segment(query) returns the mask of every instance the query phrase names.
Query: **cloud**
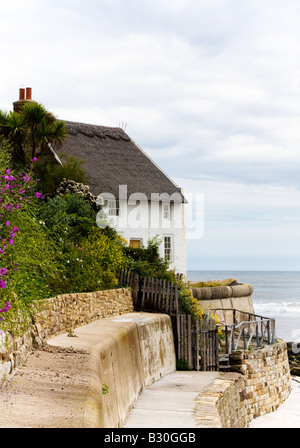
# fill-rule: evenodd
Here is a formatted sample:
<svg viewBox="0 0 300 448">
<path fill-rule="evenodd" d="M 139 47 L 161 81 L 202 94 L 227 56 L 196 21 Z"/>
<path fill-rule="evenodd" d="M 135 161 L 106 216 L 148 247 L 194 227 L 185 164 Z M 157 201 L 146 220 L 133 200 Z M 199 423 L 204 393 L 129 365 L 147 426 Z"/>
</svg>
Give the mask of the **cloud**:
<svg viewBox="0 0 300 448">
<path fill-rule="evenodd" d="M 248 225 L 255 226 L 255 216 L 260 225 L 251 229 L 261 229 L 261 217 L 268 213 L 270 220 L 269 226 L 273 229 L 281 212 L 291 218 L 287 231 L 296 237 L 296 227 L 291 220 L 298 219 L 298 207 L 300 140 L 300 92 L 299 33 L 300 6 L 296 0 L 272 0 L 244 2 L 233 0 L 127 0 L 71 0 L 15 0 L 11 2 L 1 1 L 1 63 L 0 83 L 1 109 L 11 109 L 21 84 L 33 87 L 33 97 L 63 119 L 115 126 L 123 122 L 127 124 L 126 131 L 172 178 L 179 179 L 184 190 L 201 188 L 214 206 L 214 212 L 209 206 L 210 248 L 215 236 L 227 233 L 234 228 L 232 217 L 247 216 Z M 287 204 L 278 208 L 278 197 Z M 226 248 L 228 254 L 237 252 L 231 247 Z M 214 251 L 222 250 L 223 245 L 216 245 Z M 235 234 L 243 234 L 238 227 Z"/>
<path fill-rule="evenodd" d="M 207 178 L 201 178 L 197 181 L 188 181 L 185 193 L 194 192 L 202 193 L 204 197 L 204 211 L 201 217 L 204 232 L 199 240 L 187 239 L 188 269 L 201 270 L 219 269 L 224 270 L 231 269 L 235 270 L 284 269 L 300 269 L 299 253 L 300 249 L 300 235 L 299 231 L 300 219 L 300 194 L 299 189 L 292 187 L 286 187 L 267 185 L 246 185 L 242 183 L 228 182 L 224 183 Z M 191 226 L 192 209 L 196 207 L 192 200 L 186 207 L 187 227 Z"/>
</svg>

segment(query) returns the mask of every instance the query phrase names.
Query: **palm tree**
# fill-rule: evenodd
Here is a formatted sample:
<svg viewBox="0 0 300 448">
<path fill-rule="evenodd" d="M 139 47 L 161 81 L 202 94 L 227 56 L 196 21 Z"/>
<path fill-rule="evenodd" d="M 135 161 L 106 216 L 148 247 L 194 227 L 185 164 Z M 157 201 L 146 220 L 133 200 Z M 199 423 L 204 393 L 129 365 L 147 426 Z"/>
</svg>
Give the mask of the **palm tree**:
<svg viewBox="0 0 300 448">
<path fill-rule="evenodd" d="M 40 104 L 35 102 L 25 103 L 20 112 L 13 112 L 7 113 L 0 110 L 0 136 L 4 137 L 8 142 L 12 144 L 13 150 L 13 161 L 24 164 L 26 163 L 26 154 L 31 151 L 31 159 L 39 152 L 45 152 L 47 147 L 53 143 L 61 145 L 67 136 L 67 129 L 64 122 L 56 120 L 55 116 L 47 110 Z"/>
<path fill-rule="evenodd" d="M 40 104 L 34 102 L 32 103 L 25 103 L 21 113 L 28 130 L 28 139 L 32 147 L 32 158 L 35 157 L 37 149 L 44 150 L 49 144 L 53 143 L 62 144 L 67 135 L 67 130 L 64 122 L 60 121 L 57 121 L 54 115 L 48 111 Z"/>
<path fill-rule="evenodd" d="M 14 160 L 18 163 L 25 164 L 25 154 L 24 145 L 27 135 L 27 130 L 22 116 L 15 112 L 5 113 L 7 112 L 0 111 L 0 135 L 5 139 L 12 145 L 13 151 L 12 156 Z"/>
</svg>

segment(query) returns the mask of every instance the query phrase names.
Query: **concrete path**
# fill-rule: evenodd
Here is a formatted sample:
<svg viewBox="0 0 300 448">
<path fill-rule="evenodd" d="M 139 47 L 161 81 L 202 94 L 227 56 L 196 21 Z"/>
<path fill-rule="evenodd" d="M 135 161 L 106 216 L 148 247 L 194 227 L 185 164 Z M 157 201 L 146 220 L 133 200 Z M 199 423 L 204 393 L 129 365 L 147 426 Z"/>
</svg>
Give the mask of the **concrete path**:
<svg viewBox="0 0 300 448">
<path fill-rule="evenodd" d="M 82 399 L 88 386 L 88 380 L 89 358 L 87 354 L 81 351 L 59 349 L 54 347 L 50 347 L 45 350 L 35 350 L 28 358 L 25 364 L 4 384 L 0 388 L 0 428 L 80 428 L 84 419 L 84 408 Z"/>
<path fill-rule="evenodd" d="M 124 428 L 197 428 L 196 422 L 193 415 L 195 405 L 194 401 L 198 394 L 207 386 L 212 383 L 214 379 L 220 373 L 216 372 L 194 372 L 178 371 L 168 375 L 152 385 L 146 388 L 141 394 L 134 408 L 127 419 Z"/>
<path fill-rule="evenodd" d="M 128 363 L 128 369 L 139 367 L 134 358 L 127 358 L 125 349 L 136 350 L 132 332 L 128 334 L 128 329 L 133 329 L 142 320 L 146 338 L 147 334 L 145 323 L 146 313 L 132 314 L 97 320 L 89 324 L 75 329 L 72 338 L 66 333 L 52 337 L 44 347 L 33 351 L 29 356 L 26 362 L 0 389 L 0 428 L 69 428 L 94 427 L 99 424 L 92 418 L 98 409 L 94 402 L 100 392 L 98 364 L 102 352 L 96 349 L 99 344 L 108 350 L 107 362 L 103 360 L 103 365 L 110 366 L 109 362 L 116 363 L 124 355 L 124 362 Z M 172 369 L 164 364 L 163 370 L 166 376 L 156 383 L 144 390 L 143 396 L 133 411 L 126 427 L 186 427 L 196 428 L 193 418 L 194 399 L 206 387 L 212 383 L 218 372 L 178 372 L 166 374 L 173 371 L 175 364 L 172 362 Z M 105 401 L 105 412 L 118 412 L 111 406 L 115 404 L 112 388 L 109 394 L 99 398 Z M 118 340 L 122 341 L 115 358 L 111 358 L 112 343 Z M 143 373 L 148 380 L 160 377 L 151 367 Z M 121 371 L 118 379 L 120 387 L 127 388 L 126 378 Z M 107 372 L 103 380 L 107 385 L 108 374 L 112 375 L 111 385 L 115 380 L 112 369 L 106 368 Z M 139 412 L 143 414 L 141 424 L 131 420 Z M 153 313 L 151 317 L 156 326 L 158 320 Z M 119 396 L 121 404 L 126 399 Z M 142 372 L 138 380 L 142 381 Z M 125 404 L 120 412 L 126 408 Z M 143 333 L 137 333 L 141 337 Z"/>
<path fill-rule="evenodd" d="M 45 350 L 35 350 L 28 358 L 25 364 L 0 390 L 0 428 L 78 428 L 82 426 L 84 409 L 82 405 L 82 397 L 88 385 L 88 377 L 87 373 L 89 368 L 88 356 L 84 351 L 76 350 L 66 350 L 59 347 L 50 346 Z M 176 372 L 168 375 L 144 390 L 128 419 L 125 428 L 197 428 L 193 418 L 194 398 L 207 386 L 212 383 L 218 372 Z"/>
<path fill-rule="evenodd" d="M 88 368 L 88 358 L 85 352 L 75 350 L 69 351 L 58 349 L 52 347 L 46 350 L 36 350 L 29 357 L 26 363 L 0 390 L 0 428 L 75 428 L 80 427 L 83 412 L 80 401 L 80 394 L 87 386 L 86 372 Z M 196 428 L 193 417 L 194 399 L 204 388 L 212 383 L 217 373 L 213 372 L 177 372 L 168 375 L 143 391 L 134 408 L 131 412 L 123 428 Z M 300 428 L 300 379 L 295 377 L 292 381 L 292 392 L 289 398 L 277 411 L 255 419 L 250 422 L 249 428 Z"/>
</svg>

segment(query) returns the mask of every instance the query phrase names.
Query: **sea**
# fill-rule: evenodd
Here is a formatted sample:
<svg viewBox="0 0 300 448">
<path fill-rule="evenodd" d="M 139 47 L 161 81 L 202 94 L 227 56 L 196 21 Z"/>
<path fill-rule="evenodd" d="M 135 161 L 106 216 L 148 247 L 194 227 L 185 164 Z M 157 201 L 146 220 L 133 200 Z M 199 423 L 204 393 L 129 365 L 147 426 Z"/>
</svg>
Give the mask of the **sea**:
<svg viewBox="0 0 300 448">
<path fill-rule="evenodd" d="M 235 279 L 240 283 L 248 283 L 252 284 L 254 289 L 252 297 L 255 314 L 275 319 L 276 337 L 280 338 L 288 342 L 300 342 L 300 271 L 211 271 L 205 270 L 201 271 L 193 270 L 187 271 L 187 279 L 191 281 L 207 281 L 214 280 Z"/>
</svg>

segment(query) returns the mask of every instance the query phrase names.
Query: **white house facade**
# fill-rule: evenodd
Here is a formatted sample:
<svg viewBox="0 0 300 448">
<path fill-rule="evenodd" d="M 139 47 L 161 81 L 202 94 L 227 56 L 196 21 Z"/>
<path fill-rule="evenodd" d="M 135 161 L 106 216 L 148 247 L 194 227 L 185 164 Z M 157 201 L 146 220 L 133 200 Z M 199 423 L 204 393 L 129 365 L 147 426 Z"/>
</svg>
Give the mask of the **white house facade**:
<svg viewBox="0 0 300 448">
<path fill-rule="evenodd" d="M 131 247 L 146 247 L 149 240 L 157 237 L 160 242 L 160 256 L 170 263 L 170 269 L 175 270 L 175 272 L 186 275 L 186 256 L 184 208 L 180 195 L 159 195 L 153 194 L 152 200 L 149 200 L 141 194 L 134 194 L 128 198 L 122 198 L 117 199 L 104 192 L 100 196 L 105 200 L 105 205 L 99 214 L 99 226 L 104 225 L 107 223 L 115 228 L 120 235 L 126 240 Z M 126 190 L 126 186 L 122 185 L 119 190 Z"/>
</svg>

